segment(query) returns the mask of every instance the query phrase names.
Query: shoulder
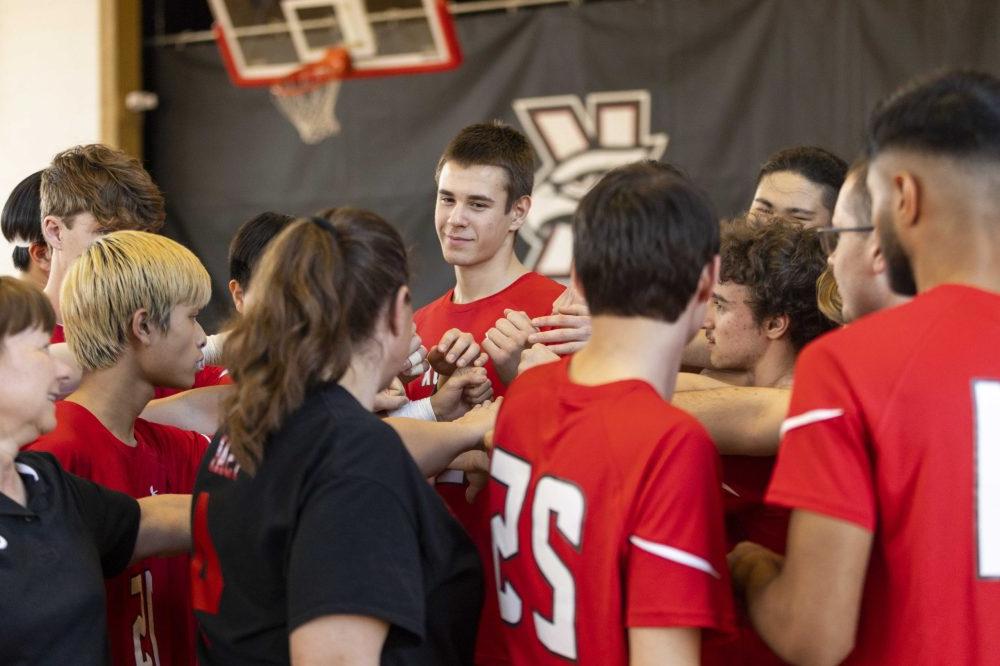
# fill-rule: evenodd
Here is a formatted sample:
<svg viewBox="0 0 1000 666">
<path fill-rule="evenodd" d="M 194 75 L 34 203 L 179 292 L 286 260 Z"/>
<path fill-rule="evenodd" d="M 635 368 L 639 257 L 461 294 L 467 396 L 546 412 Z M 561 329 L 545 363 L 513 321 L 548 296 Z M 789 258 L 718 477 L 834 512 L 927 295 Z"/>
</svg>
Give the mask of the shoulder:
<svg viewBox="0 0 1000 666">
<path fill-rule="evenodd" d="M 74 453 L 80 452 L 91 447 L 93 442 L 102 441 L 101 432 L 103 428 L 94 416 L 82 406 L 64 400 L 56 403 L 56 427 L 51 431 L 42 435 L 36 440 L 25 448 L 34 451 L 45 451 L 56 454 L 64 465 L 69 464 Z"/>
<path fill-rule="evenodd" d="M 187 459 L 194 455 L 200 459 L 207 449 L 210 439 L 202 434 L 168 425 L 151 422 L 138 418 L 135 423 L 135 431 L 137 439 L 147 445 L 155 448 L 173 456 Z"/>
<path fill-rule="evenodd" d="M 637 383 L 608 403 L 605 410 L 613 422 L 627 425 L 620 433 L 621 450 L 627 455 L 644 451 L 651 457 L 667 456 L 673 451 L 696 457 L 715 457 L 716 447 L 702 424 L 689 414 L 666 401 L 649 386 Z"/>
<path fill-rule="evenodd" d="M 533 305 L 537 306 L 543 303 L 549 307 L 565 290 L 565 286 L 552 279 L 535 272 L 528 272 L 512 285 L 514 292 L 520 297 L 532 297 Z"/>
<path fill-rule="evenodd" d="M 30 476 L 37 476 L 38 478 L 61 479 L 66 473 L 56 457 L 49 452 L 36 450 L 23 450 L 17 454 L 15 460 L 20 472 L 26 473 Z"/>
</svg>

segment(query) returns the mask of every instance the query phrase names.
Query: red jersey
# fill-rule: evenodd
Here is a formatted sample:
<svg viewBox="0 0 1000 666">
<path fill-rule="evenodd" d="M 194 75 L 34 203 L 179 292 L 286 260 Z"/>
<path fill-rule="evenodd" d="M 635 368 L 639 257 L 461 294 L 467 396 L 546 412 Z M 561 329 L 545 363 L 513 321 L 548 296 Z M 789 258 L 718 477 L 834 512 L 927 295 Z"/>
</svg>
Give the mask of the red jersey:
<svg viewBox="0 0 1000 666">
<path fill-rule="evenodd" d="M 807 346 L 799 359 L 788 418 L 767 500 L 779 505 L 816 512 L 850 522 L 872 532 L 874 539 L 866 579 L 855 648 L 846 664 L 996 664 L 1000 646 L 997 624 L 1000 613 L 1000 345 L 1000 294 L 950 284 L 929 290 L 908 304 L 869 316 Z"/>
<path fill-rule="evenodd" d="M 54 327 L 53 331 L 50 338 L 50 344 L 54 344 L 63 343 L 66 341 L 64 329 L 63 325 L 57 323 Z"/>
<path fill-rule="evenodd" d="M 628 665 L 628 627 L 692 627 L 730 631 L 734 615 L 725 555 L 718 453 L 706 432 L 693 418 L 664 401 L 646 381 L 628 380 L 596 386 L 573 385 L 567 374 L 571 358 L 529 370 L 513 384 L 501 408 L 495 431 L 488 500 L 493 540 L 494 573 L 507 648 L 513 664 L 537 665 L 575 663 L 607 666 Z"/>
<path fill-rule="evenodd" d="M 416 312 L 414 316 L 418 334 L 428 348 L 438 343 L 445 332 L 454 327 L 472 334 L 477 342 L 481 342 L 487 332 L 504 314 L 505 309 L 524 310 L 530 318 L 551 314 L 553 302 L 566 290 L 564 286 L 540 274 L 528 272 L 499 293 L 465 304 L 453 303 L 453 289 Z M 479 551 L 484 570 L 488 570 L 490 559 L 490 540 L 484 492 L 470 505 L 465 498 L 465 481 L 462 472 L 447 472 L 438 477 L 436 488 L 453 514 L 468 532 Z M 484 608 L 480 623 L 476 662 L 481 666 L 507 663 L 500 633 L 500 620 L 496 610 L 495 593 L 490 585 L 486 585 Z M 432 395 L 439 379 L 433 370 L 428 370 L 422 377 L 409 383 L 405 389 L 410 400 L 418 400 Z M 490 359 L 485 366 L 495 396 L 503 396 L 507 389 L 500 381 Z"/>
<path fill-rule="evenodd" d="M 196 373 L 194 384 L 188 389 L 184 389 L 160 387 L 156 387 L 154 391 L 154 399 L 167 397 L 192 389 L 210 386 L 224 385 L 231 384 L 232 380 L 226 368 L 220 366 L 206 365 L 204 368 Z"/>
<path fill-rule="evenodd" d="M 79 404 L 64 400 L 56 403 L 57 428 L 31 444 L 28 449 L 53 453 L 66 470 L 112 489 L 140 498 L 161 493 L 190 493 L 208 441 L 203 435 L 137 419 L 134 428 L 137 444 L 134 448 L 119 440 L 91 413 Z M 121 574 L 105 581 L 107 601 L 107 626 L 113 664 L 120 666 L 195 664 L 195 635 L 190 593 L 188 555 L 167 558 L 150 558 L 131 565 Z"/>
</svg>

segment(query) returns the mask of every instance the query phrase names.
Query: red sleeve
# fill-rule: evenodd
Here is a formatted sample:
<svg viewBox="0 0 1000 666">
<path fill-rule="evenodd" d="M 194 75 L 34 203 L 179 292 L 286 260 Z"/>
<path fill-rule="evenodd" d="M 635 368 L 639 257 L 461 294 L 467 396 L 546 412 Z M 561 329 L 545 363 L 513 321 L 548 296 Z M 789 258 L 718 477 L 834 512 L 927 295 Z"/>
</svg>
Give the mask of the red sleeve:
<svg viewBox="0 0 1000 666">
<path fill-rule="evenodd" d="M 872 463 L 870 458 L 868 429 L 860 403 L 843 368 L 826 344 L 809 346 L 801 355 L 797 364 L 789 414 L 782 427 L 783 436 L 767 497 L 768 503 L 812 511 L 854 523 L 873 531 L 876 525 L 876 504 Z"/>
<path fill-rule="evenodd" d="M 696 424 L 685 424 L 666 437 L 653 457 L 650 468 L 643 478 L 632 513 L 624 567 L 626 579 L 626 625 L 632 627 L 652 626 L 657 627 L 680 626 L 699 627 L 730 631 L 735 623 L 726 558 L 718 454 L 710 439 Z"/>
</svg>

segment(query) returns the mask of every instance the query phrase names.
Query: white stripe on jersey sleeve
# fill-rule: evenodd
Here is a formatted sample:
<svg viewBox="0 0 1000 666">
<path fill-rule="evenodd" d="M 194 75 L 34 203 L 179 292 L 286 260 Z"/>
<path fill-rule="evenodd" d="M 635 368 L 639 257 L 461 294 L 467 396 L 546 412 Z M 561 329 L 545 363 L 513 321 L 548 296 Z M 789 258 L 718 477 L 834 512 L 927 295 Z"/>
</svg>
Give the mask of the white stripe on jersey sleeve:
<svg viewBox="0 0 1000 666">
<path fill-rule="evenodd" d="M 641 549 L 656 556 L 708 573 L 716 578 L 720 578 L 720 575 L 708 561 L 691 553 L 663 544 L 643 539 L 634 535 L 629 537 L 629 542 Z"/>
<path fill-rule="evenodd" d="M 780 427 L 779 438 L 783 438 L 789 431 L 794 429 L 815 423 L 843 416 L 845 410 L 838 408 L 832 408 L 828 409 L 820 409 L 812 410 L 796 416 L 785 419 Z"/>
</svg>

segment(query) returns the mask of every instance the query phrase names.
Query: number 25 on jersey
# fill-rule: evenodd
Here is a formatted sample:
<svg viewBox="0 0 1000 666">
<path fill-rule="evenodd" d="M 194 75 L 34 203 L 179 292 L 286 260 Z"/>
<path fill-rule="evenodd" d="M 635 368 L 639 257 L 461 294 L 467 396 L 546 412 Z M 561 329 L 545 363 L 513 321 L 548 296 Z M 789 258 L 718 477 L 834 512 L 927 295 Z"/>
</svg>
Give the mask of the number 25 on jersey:
<svg viewBox="0 0 1000 666">
<path fill-rule="evenodd" d="M 578 551 L 582 545 L 582 532 L 585 503 L 583 495 L 575 484 L 550 476 L 542 476 L 535 485 L 530 515 L 531 551 L 536 569 L 552 590 L 552 618 L 547 618 L 533 608 L 531 615 L 537 639 L 550 651 L 573 661 L 577 658 L 576 621 L 576 584 L 571 572 L 557 555 L 550 542 L 550 525 L 553 515 L 559 536 Z M 507 624 L 516 625 L 522 621 L 525 611 L 521 596 L 503 576 L 503 564 L 517 557 L 532 557 L 523 551 L 519 539 L 518 525 L 531 480 L 531 464 L 496 447 L 491 464 L 491 477 L 507 488 L 503 514 L 492 515 L 490 522 L 493 544 L 494 571 L 498 591 L 501 617 Z"/>
</svg>

